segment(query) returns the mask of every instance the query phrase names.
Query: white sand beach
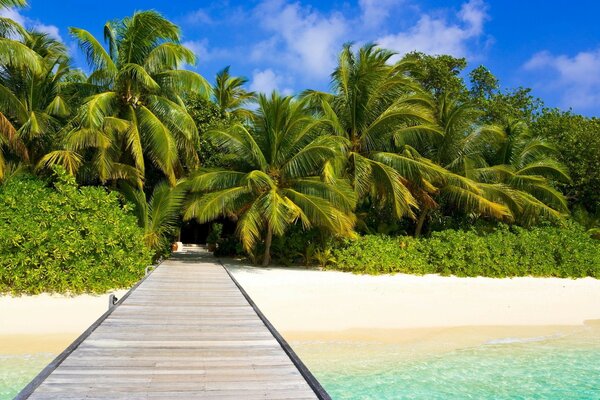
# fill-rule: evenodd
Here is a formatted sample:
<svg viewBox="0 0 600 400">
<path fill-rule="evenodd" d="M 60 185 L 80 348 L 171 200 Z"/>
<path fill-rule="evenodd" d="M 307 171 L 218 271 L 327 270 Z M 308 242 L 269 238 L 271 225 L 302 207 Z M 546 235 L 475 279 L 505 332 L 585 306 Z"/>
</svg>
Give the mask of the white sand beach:
<svg viewBox="0 0 600 400">
<path fill-rule="evenodd" d="M 274 325 L 282 332 L 330 332 L 350 330 L 363 331 L 480 326 L 548 326 L 581 326 L 586 321 L 600 320 L 600 280 L 591 278 L 579 279 L 538 278 L 525 277 L 508 279 L 443 277 L 435 275 L 417 276 L 403 274 L 374 276 L 338 272 L 288 268 L 259 268 L 230 264 L 229 267 L 235 277 Z"/>
<path fill-rule="evenodd" d="M 32 296 L 0 296 L 0 354 L 43 351 L 59 352 L 63 349 L 84 331 L 108 309 L 108 294 L 100 295 L 87 295 L 69 296 L 43 294 Z M 111 292 L 119 298 L 126 293 L 126 290 L 119 290 Z"/>
<path fill-rule="evenodd" d="M 434 275 L 416 276 L 402 274 L 375 276 L 297 268 L 257 268 L 230 262 L 228 268 L 275 327 L 289 340 L 321 339 L 326 340 L 384 340 L 416 342 L 428 339 L 464 336 L 477 341 L 496 337 L 550 335 L 557 331 L 580 327 L 585 323 L 596 326 L 600 320 L 600 280 L 593 279 L 521 278 L 506 279 L 442 277 Z M 108 309 L 108 294 L 99 296 L 84 295 L 71 297 L 45 294 L 36 296 L 0 297 L 0 353 L 47 351 L 59 352 L 71 342 Z M 117 298 L 126 291 L 116 291 Z"/>
</svg>

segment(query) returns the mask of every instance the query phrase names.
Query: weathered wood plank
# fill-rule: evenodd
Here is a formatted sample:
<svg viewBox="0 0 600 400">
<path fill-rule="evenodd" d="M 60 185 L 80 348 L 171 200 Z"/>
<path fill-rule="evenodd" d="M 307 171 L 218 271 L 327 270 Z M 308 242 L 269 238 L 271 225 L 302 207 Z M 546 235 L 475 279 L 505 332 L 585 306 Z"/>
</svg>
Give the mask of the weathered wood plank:
<svg viewBox="0 0 600 400">
<path fill-rule="evenodd" d="M 30 395 L 30 399 L 129 399 L 213 399 L 217 400 L 240 399 L 324 399 L 309 382 L 281 339 L 243 291 L 220 264 L 206 253 L 177 256 L 165 262 L 140 284 L 98 325 L 59 364 Z"/>
</svg>

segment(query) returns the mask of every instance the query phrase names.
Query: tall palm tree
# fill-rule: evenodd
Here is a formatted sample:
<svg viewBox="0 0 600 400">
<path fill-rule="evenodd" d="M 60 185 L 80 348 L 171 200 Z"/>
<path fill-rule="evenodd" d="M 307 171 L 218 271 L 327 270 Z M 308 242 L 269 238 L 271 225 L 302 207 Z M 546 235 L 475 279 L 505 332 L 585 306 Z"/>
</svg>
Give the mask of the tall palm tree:
<svg viewBox="0 0 600 400">
<path fill-rule="evenodd" d="M 234 216 L 238 218 L 237 232 L 246 250 L 252 252 L 259 241 L 264 240 L 263 266 L 270 263 L 270 249 L 273 235 L 281 236 L 292 223 L 299 220 L 305 228 L 313 226 L 322 228 L 336 235 L 351 235 L 353 231 L 355 198 L 349 183 L 344 180 L 321 175 L 327 161 L 343 154 L 346 144 L 344 139 L 338 136 L 323 135 L 323 122 L 312 117 L 306 106 L 306 101 L 299 101 L 273 93 L 270 97 L 258 95 L 258 108 L 249 128 L 239 123 L 226 130 L 214 130 L 207 133 L 208 138 L 226 154 L 236 155 L 239 161 L 238 166 L 232 170 L 219 169 L 209 170 L 200 170 L 190 178 L 191 197 L 184 212 L 184 219 L 195 219 L 202 224 L 223 216 Z"/>
<path fill-rule="evenodd" d="M 516 220 L 526 225 L 533 223 L 541 217 L 559 219 L 569 212 L 567 202 L 563 194 L 554 188 L 552 182 L 569 182 L 570 178 L 566 167 L 557 161 L 557 149 L 551 144 L 541 138 L 532 136 L 526 123 L 513 119 L 509 119 L 501 126 L 493 127 L 496 140 L 495 150 L 488 161 L 488 166 L 475 170 L 481 180 L 499 183 L 509 187 L 513 194 L 512 198 L 507 199 L 506 203 L 510 208 Z"/>
<path fill-rule="evenodd" d="M 249 81 L 244 77 L 239 77 L 231 76 L 229 70 L 229 66 L 217 73 L 215 84 L 213 88 L 213 95 L 215 103 L 218 107 L 222 115 L 227 116 L 232 116 L 240 120 L 246 119 L 251 116 L 251 112 L 243 107 L 255 98 L 255 93 L 247 91 L 243 86 Z"/>
<path fill-rule="evenodd" d="M 183 63 L 191 64 L 196 60 L 192 52 L 180 43 L 180 29 L 155 11 L 143 11 L 118 21 L 107 23 L 104 28 L 104 38 L 108 48 L 103 47 L 97 39 L 87 31 L 79 28 L 71 28 L 71 33 L 79 42 L 80 47 L 85 53 L 92 70 L 87 83 L 82 89 L 90 93 L 72 125 L 66 139 L 64 150 L 51 154 L 44 160 L 47 164 L 58 163 L 68 163 L 78 167 L 81 163 L 81 153 L 87 149 L 94 149 L 94 165 L 101 180 L 127 179 L 142 186 L 148 159 L 173 185 L 185 166 L 194 166 L 196 162 L 197 129 L 186 109 L 181 96 L 189 92 L 210 93 L 210 85 L 197 73 L 179 68 Z"/>
<path fill-rule="evenodd" d="M 13 69 L 17 68 L 22 69 L 28 69 L 34 72 L 39 72 L 41 65 L 41 61 L 39 55 L 23 43 L 28 36 L 28 34 L 24 27 L 9 18 L 4 17 L 0 17 L 0 70 Z M 7 104 L 14 99 L 7 98 L 2 94 L 0 100 L 2 103 L 0 111 L 0 180 L 2 179 L 6 166 L 3 151 L 10 149 L 14 152 L 23 156 L 23 145 L 18 139 L 14 125 L 14 121 L 6 114 Z M 0 0 L 0 10 L 11 7 L 21 7 L 26 5 L 26 1 L 22 0 Z"/>
<path fill-rule="evenodd" d="M 566 171 L 552 156 L 553 148 L 543 141 L 529 135 L 526 124 L 518 121 L 508 121 L 505 126 L 478 126 L 476 122 L 480 113 L 471 104 L 454 100 L 442 95 L 436 105 L 436 119 L 438 129 L 410 132 L 404 135 L 398 145 L 410 150 L 415 157 L 426 157 L 447 170 L 438 180 L 432 182 L 434 189 L 419 197 L 428 200 L 429 204 L 422 205 L 415 233 L 418 237 L 429 212 L 438 205 L 438 199 L 462 211 L 528 224 L 540 216 L 559 218 L 567 210 L 565 198 L 552 187 L 548 179 L 569 180 Z"/>
<path fill-rule="evenodd" d="M 415 188 L 416 196 L 419 201 L 420 211 L 415 230 L 415 236 L 419 236 L 430 212 L 442 202 L 446 203 L 463 212 L 489 216 L 500 219 L 512 219 L 511 211 L 497 197 L 501 195 L 508 196 L 507 188 L 499 184 L 486 183 L 479 180 L 478 168 L 486 167 L 485 151 L 496 133 L 487 127 L 480 127 L 476 123 L 479 112 L 471 104 L 454 100 L 445 95 L 441 95 L 436 102 L 432 104 L 436 123 L 433 129 L 406 131 L 396 137 L 396 144 L 399 150 L 424 162 L 428 160 L 442 168 L 441 173 L 432 180 Z"/>
<path fill-rule="evenodd" d="M 371 44 L 364 46 L 354 53 L 350 44 L 344 46 L 339 58 L 338 65 L 332 75 L 333 94 L 309 90 L 303 94 L 327 123 L 331 132 L 348 140 L 350 144 L 344 160 L 336 160 L 329 163 L 326 170 L 333 174 L 348 174 L 360 199 L 368 196 L 381 206 L 390 206 L 397 217 L 408 216 L 413 217 L 418 204 L 411 192 L 409 182 L 416 182 L 439 175 L 441 171 L 434 164 L 395 152 L 394 138 L 404 132 L 430 129 L 433 117 L 428 107 L 429 99 L 407 75 L 408 65 L 404 63 L 390 64 L 390 58 L 395 54 Z"/>
<path fill-rule="evenodd" d="M 45 34 L 37 32 L 28 32 L 22 39 L 22 44 L 38 55 L 40 62 L 35 68 L 29 65 L 21 66 L 6 65 L 0 69 L 0 129 L 3 133 L 0 137 L 0 178 L 2 177 L 6 152 L 18 161 L 34 165 L 50 150 L 57 139 L 58 132 L 69 117 L 71 111 L 70 100 L 73 94 L 69 87 L 75 73 L 71 68 L 66 48 L 63 44 Z"/>
</svg>

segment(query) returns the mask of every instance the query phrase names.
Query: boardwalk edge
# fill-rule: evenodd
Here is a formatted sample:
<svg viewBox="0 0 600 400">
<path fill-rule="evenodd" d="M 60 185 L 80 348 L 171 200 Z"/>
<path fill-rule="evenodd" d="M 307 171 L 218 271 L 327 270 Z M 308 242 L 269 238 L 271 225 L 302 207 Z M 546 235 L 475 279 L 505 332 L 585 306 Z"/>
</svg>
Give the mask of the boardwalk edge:
<svg viewBox="0 0 600 400">
<path fill-rule="evenodd" d="M 258 316 L 277 341 L 308 384 L 317 396 L 318 400 L 332 400 L 330 396 L 311 372 L 298 356 L 287 342 L 265 316 L 247 293 L 219 258 L 218 261 L 224 269 L 245 298 Z"/>
</svg>

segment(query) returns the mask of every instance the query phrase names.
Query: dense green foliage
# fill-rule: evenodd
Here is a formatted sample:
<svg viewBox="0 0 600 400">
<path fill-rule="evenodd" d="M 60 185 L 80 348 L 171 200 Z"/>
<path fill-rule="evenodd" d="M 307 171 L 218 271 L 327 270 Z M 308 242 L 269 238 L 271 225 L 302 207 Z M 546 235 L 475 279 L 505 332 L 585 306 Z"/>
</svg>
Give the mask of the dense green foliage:
<svg viewBox="0 0 600 400">
<path fill-rule="evenodd" d="M 213 84 L 185 66 L 195 63 L 196 55 L 182 44 L 180 28 L 155 11 L 139 11 L 105 24 L 102 42 L 85 29 L 72 28 L 70 32 L 87 59 L 89 74 L 74 68 L 64 45 L 39 32 L 30 32 L 8 18 L 0 17 L 0 181 L 6 181 L 1 188 L 12 196 L 17 182 L 42 188 L 48 200 L 79 203 L 30 216 L 17 212 L 14 223 L 36 235 L 26 246 L 33 260 L 5 272 L 8 290 L 98 290 L 127 283 L 137 275 L 137 265 L 147 263 L 148 246 L 155 259 L 166 253 L 184 220 L 194 219 L 201 224 L 224 223 L 226 233 L 211 232 L 219 255 L 249 255 L 253 261 L 329 265 L 336 259 L 338 268 L 369 272 L 413 271 L 496 276 L 528 274 L 566 276 L 597 275 L 597 245 L 591 239 L 600 231 L 600 126 L 597 119 L 549 109 L 526 88 L 506 89 L 485 65 L 471 69 L 465 58 L 412 52 L 395 61 L 395 54 L 374 44 L 342 47 L 328 91 L 306 90 L 297 96 L 248 92 L 246 78 L 232 75 L 228 66 L 217 74 Z M 55 224 L 84 217 L 91 212 L 105 216 L 93 234 Z M 32 179 L 15 178 L 21 171 L 47 178 L 57 164 L 75 179 L 60 178 L 56 190 Z M 85 258 L 99 255 L 91 248 L 111 255 L 115 268 L 107 269 Z M 356 238 L 360 233 L 368 236 L 331 250 L 331 239 Z M 485 235 L 463 229 L 473 225 L 497 230 Z M 40 268 L 50 268 L 48 284 L 38 282 Z M 95 209 L 82 198 L 106 196 Z M 0 7 L 23 6 L 24 0 L 4 0 Z M 125 215 L 117 200 L 131 203 L 131 215 Z M 115 242 L 118 230 L 129 232 L 125 242 Z M 23 204 L 45 201 L 36 193 Z M 114 221 L 116 228 L 104 231 L 107 221 Z M 11 252 L 0 249 L 0 257 L 11 258 Z M 7 219 L 12 208 L 0 210 Z M 387 234 L 396 238 L 382 238 L 371 234 Z M 587 232 L 568 221 L 578 221 Z M 72 186 L 74 182 L 98 188 Z"/>
<path fill-rule="evenodd" d="M 589 276 L 600 278 L 600 242 L 591 238 L 582 228 L 574 224 L 569 224 L 566 228 L 554 227 L 537 227 L 530 229 L 501 225 L 489 233 L 480 233 L 473 231 L 447 230 L 433 233 L 430 238 L 417 239 L 409 237 L 392 237 L 381 235 L 368 235 L 356 240 L 349 240 L 334 248 L 333 255 L 335 262 L 329 267 L 341 270 L 367 274 L 398 273 L 421 274 L 438 273 L 443 275 L 500 277 L 527 276 L 582 277 Z"/>
<path fill-rule="evenodd" d="M 86 55 L 92 71 L 85 83 L 80 88 L 89 94 L 66 130 L 63 147 L 47 154 L 42 160 L 41 165 L 62 165 L 74 175 L 87 162 L 93 166 L 92 170 L 102 182 L 124 179 L 142 188 L 146 175 L 146 169 L 151 167 L 164 176 L 173 184 L 183 173 L 183 168 L 197 166 L 198 158 L 195 150 L 198 143 L 197 127 L 186 109 L 181 96 L 190 93 L 209 93 L 210 86 L 203 77 L 193 71 L 178 69 L 182 63 L 192 64 L 196 61 L 193 52 L 180 44 L 180 29 L 155 11 L 142 11 L 120 20 L 107 23 L 104 28 L 105 48 L 89 31 L 71 27 L 70 32 Z M 91 159 L 83 157 L 87 153 L 91 154 Z"/>
<path fill-rule="evenodd" d="M 569 170 L 572 181 L 562 186 L 571 205 L 580 205 L 592 213 L 600 213 L 600 120 L 596 118 L 588 118 L 568 112 L 561 112 L 557 110 L 548 110 L 539 117 L 532 126 L 532 131 L 551 142 L 556 144 L 558 150 L 559 158 Z"/>
<path fill-rule="evenodd" d="M 42 292 L 79 293 L 85 292 L 102 293 L 110 289 L 129 287 L 143 276 L 145 267 L 151 262 L 151 252 L 143 245 L 144 233 L 136 224 L 135 218 L 129 211 L 129 207 L 122 207 L 115 192 L 111 193 L 100 187 L 77 187 L 73 178 L 61 171 L 52 188 L 42 180 L 29 176 L 15 176 L 0 186 L 0 278 L 0 292 L 9 292 L 15 294 L 33 294 Z"/>
</svg>

